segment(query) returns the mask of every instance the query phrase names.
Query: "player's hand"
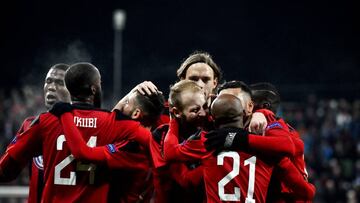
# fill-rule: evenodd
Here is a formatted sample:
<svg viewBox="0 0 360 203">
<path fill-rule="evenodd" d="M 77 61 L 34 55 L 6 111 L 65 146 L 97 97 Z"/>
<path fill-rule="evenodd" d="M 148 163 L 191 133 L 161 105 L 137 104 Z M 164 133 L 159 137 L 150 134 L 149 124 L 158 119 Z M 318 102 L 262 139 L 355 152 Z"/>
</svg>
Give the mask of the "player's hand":
<svg viewBox="0 0 360 203">
<path fill-rule="evenodd" d="M 158 88 L 150 81 L 145 81 L 141 83 L 136 86 L 133 90 L 137 91 L 141 94 L 144 95 L 161 94 L 162 94 L 162 92 L 158 90 Z"/>
<path fill-rule="evenodd" d="M 248 134 L 249 134 L 246 130 L 238 128 L 223 128 L 215 130 L 214 130 L 207 133 L 205 136 L 207 139 L 205 142 L 205 146 L 208 151 L 212 151 L 215 150 L 214 153 L 215 155 L 222 151 L 226 149 L 232 149 L 230 150 L 239 149 L 243 149 L 243 148 L 248 146 Z"/>
<path fill-rule="evenodd" d="M 255 134 L 264 135 L 267 124 L 267 121 L 265 117 L 262 113 L 258 112 L 254 112 L 256 113 L 253 113 L 249 126 L 249 130 L 250 132 Z"/>
<path fill-rule="evenodd" d="M 58 102 L 53 105 L 53 107 L 48 111 L 52 114 L 58 117 L 59 119 L 61 115 L 67 112 L 71 112 L 73 109 L 72 105 L 69 103 L 62 102 Z"/>
</svg>

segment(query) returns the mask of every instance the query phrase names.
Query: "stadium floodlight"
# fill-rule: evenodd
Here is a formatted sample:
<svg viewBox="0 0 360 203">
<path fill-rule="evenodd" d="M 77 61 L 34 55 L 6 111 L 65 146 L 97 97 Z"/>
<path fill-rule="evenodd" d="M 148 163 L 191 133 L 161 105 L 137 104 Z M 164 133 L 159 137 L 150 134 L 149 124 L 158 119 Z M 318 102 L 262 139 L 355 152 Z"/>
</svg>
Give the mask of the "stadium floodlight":
<svg viewBox="0 0 360 203">
<path fill-rule="evenodd" d="M 125 25 L 126 17 L 126 12 L 124 10 L 118 9 L 119 10 L 115 10 L 113 14 L 113 25 L 115 30 L 120 30 L 120 31 L 124 29 Z"/>
<path fill-rule="evenodd" d="M 114 51 L 113 78 L 113 99 L 115 103 L 121 97 L 122 85 L 122 32 L 125 28 L 126 14 L 124 10 L 115 10 L 113 14 L 114 39 Z"/>
</svg>

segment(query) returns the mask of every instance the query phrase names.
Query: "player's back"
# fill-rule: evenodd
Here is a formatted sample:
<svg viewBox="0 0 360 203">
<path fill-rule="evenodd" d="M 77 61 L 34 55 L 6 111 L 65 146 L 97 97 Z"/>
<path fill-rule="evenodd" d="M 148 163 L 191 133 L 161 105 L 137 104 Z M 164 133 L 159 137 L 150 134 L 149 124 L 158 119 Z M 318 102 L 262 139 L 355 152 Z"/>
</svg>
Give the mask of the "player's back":
<svg viewBox="0 0 360 203">
<path fill-rule="evenodd" d="M 248 153 L 237 151 L 224 151 L 215 156 L 211 155 L 203 159 L 204 171 L 204 178 L 206 190 L 207 200 L 208 203 L 215 202 L 265 202 L 267 190 L 271 175 L 272 174 L 273 164 L 263 161 L 264 159 Z"/>
<path fill-rule="evenodd" d="M 101 167 L 94 164 L 75 160 L 66 144 L 66 140 L 63 131 L 66 126 L 61 126 L 59 119 L 50 113 L 44 113 L 35 119 L 30 129 L 22 134 L 15 143 L 8 151 L 9 155 L 20 162 L 26 162 L 24 160 L 43 153 L 45 175 L 44 173 L 45 186 L 42 197 L 42 202 L 107 202 L 107 196 L 109 188 L 109 179 L 108 179 L 105 166 Z M 130 121 L 124 116 L 118 112 L 110 112 L 102 110 L 96 110 L 90 107 L 76 107 L 73 111 L 75 124 L 81 132 L 84 139 L 90 147 L 101 146 L 111 143 L 115 143 L 124 138 L 140 126 L 139 122 Z"/>
</svg>

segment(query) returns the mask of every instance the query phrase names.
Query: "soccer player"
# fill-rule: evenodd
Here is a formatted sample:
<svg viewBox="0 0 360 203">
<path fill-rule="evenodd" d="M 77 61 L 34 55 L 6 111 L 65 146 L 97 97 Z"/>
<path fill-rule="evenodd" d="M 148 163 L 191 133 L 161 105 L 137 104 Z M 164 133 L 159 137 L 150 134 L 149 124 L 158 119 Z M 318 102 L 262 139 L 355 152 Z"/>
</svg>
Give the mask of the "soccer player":
<svg viewBox="0 0 360 203">
<path fill-rule="evenodd" d="M 276 114 L 278 107 L 280 104 L 280 95 L 277 89 L 273 84 L 269 83 L 258 83 L 250 85 L 253 94 L 253 98 L 255 105 L 255 109 L 259 109 L 256 111 L 262 112 L 270 123 L 277 120 Z M 295 201 L 300 202 L 311 202 L 306 200 L 297 198 L 297 196 L 293 194 L 294 192 L 285 185 L 281 177 L 282 172 L 280 168 L 275 166 L 273 178 L 272 177 L 269 189 L 269 194 L 266 201 L 277 202 L 291 202 Z M 308 174 L 306 170 L 306 166 L 304 158 L 304 153 L 300 153 L 290 158 L 291 162 L 296 166 L 298 172 L 303 176 L 306 181 L 308 180 Z M 290 136 L 297 139 L 301 139 L 299 133 L 292 127 L 288 124 L 286 124 L 290 132 Z"/>
<path fill-rule="evenodd" d="M 297 143 L 300 139 L 298 133 L 281 119 L 276 117 L 274 113 L 277 109 L 280 103 L 280 98 L 278 92 L 274 86 L 268 83 L 259 83 L 251 86 L 256 110 L 264 113 L 270 123 L 267 129 L 274 131 L 276 128 L 278 132 L 273 135 L 279 137 L 289 137 Z M 267 200 L 272 202 L 295 201 L 303 201 L 312 200 L 315 192 L 314 186 L 309 183 L 306 184 L 307 190 L 305 191 L 293 191 L 286 183 L 287 180 L 283 178 L 284 168 L 285 163 L 281 162 L 275 168 L 271 186 L 269 188 L 269 196 Z M 223 130 L 215 131 L 211 134 L 208 135 L 209 138 L 206 144 L 208 149 L 225 149 L 224 144 L 228 138 L 230 133 L 234 143 L 230 144 L 232 149 L 243 149 L 236 140 L 242 137 L 242 133 L 238 134 L 236 129 L 229 129 L 227 130 Z M 288 157 L 290 158 L 287 162 L 288 165 L 294 165 L 290 167 L 293 169 L 292 173 L 302 174 L 303 180 L 307 180 L 307 175 L 303 158 L 303 150 L 303 146 L 295 144 L 295 151 L 301 152 Z M 274 144 L 275 147 L 284 146 L 284 143 L 278 144 Z M 289 160 L 293 163 L 289 164 Z M 304 194 L 298 194 L 302 192 Z M 288 133 L 281 133 L 286 132 Z"/>
<path fill-rule="evenodd" d="M 197 134 L 195 139 L 187 140 L 184 144 L 179 144 L 178 138 L 181 134 L 179 125 L 177 120 L 173 119 L 170 123 L 170 129 L 164 141 L 164 158 L 169 161 L 174 160 L 187 161 L 201 159 L 203 155 L 207 154 L 205 149 L 201 135 L 202 134 L 206 133 L 205 131 Z M 241 130 L 241 133 L 248 139 L 249 147 L 254 150 L 264 153 L 271 154 L 276 156 L 285 155 L 291 156 L 303 153 L 303 144 L 301 140 L 287 137 L 264 137 L 250 134 L 245 130 Z M 238 97 L 244 107 L 245 114 L 244 119 L 245 125 L 246 127 L 254 107 L 251 97 L 251 91 L 247 85 L 240 81 L 231 81 L 223 84 L 220 88 L 219 95 L 226 94 L 231 94 Z M 284 143 L 280 146 L 276 146 L 277 143 Z M 288 133 L 283 130 L 278 133 Z M 214 142 L 214 145 L 223 143 Z M 295 149 L 295 144 L 300 146 Z M 216 148 L 221 152 L 221 147 Z M 210 131 L 209 135 L 213 134 Z M 216 141 L 220 139 L 215 139 Z"/>
<path fill-rule="evenodd" d="M 161 160 L 161 163 L 154 161 L 154 169 L 153 169 L 155 189 L 155 193 L 154 202 L 182 202 L 186 199 L 197 202 L 198 193 L 195 193 L 187 187 L 193 188 L 200 182 L 202 172 L 201 167 L 193 170 L 183 163 L 168 163 L 164 161 L 161 152 L 154 152 L 153 149 L 159 149 L 156 138 L 164 127 L 161 127 L 154 131 L 154 135 L 155 139 L 152 139 L 150 143 L 150 150 L 153 160 Z M 72 123 L 73 118 L 71 113 L 64 113 L 61 117 L 62 124 L 68 128 L 65 129 L 65 135 L 68 140 L 69 146 L 75 157 L 84 160 L 93 160 L 95 150 L 100 147 L 93 148 L 94 151 L 77 150 L 80 148 L 86 147 L 85 143 L 78 134 L 80 134 Z M 145 96 L 139 94 L 140 91 L 136 91 L 126 96 L 122 101 L 117 104 L 116 108 L 120 109 L 134 119 L 140 118 L 136 116 L 143 114 L 141 105 L 136 105 L 136 98 L 132 96 L 143 97 Z M 195 99 L 192 101 L 202 102 L 206 106 L 205 96 L 203 90 L 192 81 L 182 81 L 178 84 L 191 84 L 196 86 L 197 93 Z M 198 117 L 195 122 L 191 120 L 186 122 L 187 129 L 193 130 L 197 130 L 197 123 Z M 170 98 L 172 98 L 173 93 L 179 85 L 177 84 L 172 89 Z M 200 116 L 204 117 L 206 113 L 202 112 Z M 189 198 L 186 194 L 193 194 Z M 152 117 L 153 122 L 157 120 Z M 88 146 L 86 150 L 91 150 Z M 188 100 L 191 98 L 189 97 L 184 100 Z M 191 103 L 187 103 L 188 106 Z M 156 114 L 159 116 L 160 113 Z M 195 165 L 191 167 L 196 167 Z"/>
<path fill-rule="evenodd" d="M 75 160 L 68 148 L 63 129 L 57 116 L 61 114 L 62 109 L 53 109 L 48 113 L 40 114 L 32 123 L 29 129 L 22 133 L 7 150 L 0 160 L 0 181 L 8 181 L 16 177 L 19 172 L 32 157 L 42 154 L 44 162 L 44 177 L 45 185 L 42 197 L 42 202 L 108 202 L 107 195 L 109 191 L 109 180 L 110 178 L 106 172 L 106 167 L 98 167 L 94 164 L 81 162 L 80 160 Z M 89 146 L 105 145 L 109 143 L 117 143 L 121 140 L 127 139 L 136 141 L 142 144 L 148 143 L 150 135 L 149 131 L 140 126 L 140 123 L 130 120 L 118 111 L 109 112 L 98 108 L 101 104 L 101 79 L 100 74 L 97 68 L 91 64 L 87 63 L 77 63 L 70 66 L 65 75 L 65 82 L 71 96 L 74 118 L 73 122 L 79 127 L 83 136 Z M 109 167 L 113 165 L 112 161 L 119 153 L 111 145 L 105 150 L 99 150 L 96 157 L 97 161 Z M 138 163 L 128 167 L 137 169 L 143 168 L 142 163 Z"/>
<path fill-rule="evenodd" d="M 66 89 L 64 80 L 65 72 L 70 65 L 60 63 L 52 66 L 49 70 L 45 78 L 44 87 L 44 101 L 46 109 L 49 110 L 53 105 L 55 103 L 59 101 L 66 102 L 70 102 L 70 95 L 67 89 Z M 41 155 L 37 157 L 34 157 L 31 163 L 30 170 L 30 179 L 29 192 L 28 203 L 37 203 L 41 201 L 41 196 L 43 189 L 44 185 L 43 180 L 44 173 L 43 168 L 43 159 Z M 31 123 L 35 118 L 35 116 L 32 116 L 25 119 L 22 124 L 17 133 L 16 136 L 19 136 L 23 132 L 29 128 Z"/>
<path fill-rule="evenodd" d="M 209 107 L 211 103 L 211 100 L 214 96 L 216 88 L 221 80 L 222 74 L 220 67 L 215 63 L 212 57 L 209 53 L 196 51 L 186 58 L 177 71 L 177 75 L 180 80 L 186 79 L 191 80 L 195 82 L 204 89 Z M 255 112 L 252 116 L 249 125 L 249 131 L 258 134 L 262 134 L 267 126 L 267 120 L 261 112 Z"/>
<path fill-rule="evenodd" d="M 305 192 L 311 192 L 311 188 L 308 188 L 307 184 L 299 173 L 294 173 L 295 166 L 293 166 L 288 158 L 282 158 L 271 156 L 267 154 L 256 154 L 244 145 L 241 150 L 232 151 L 222 151 L 216 156 L 209 155 L 203 158 L 204 175 L 207 197 L 207 202 L 232 202 L 236 201 L 241 202 L 265 202 L 267 193 L 268 186 L 274 165 L 278 162 L 282 168 L 284 178 L 289 186 L 298 191 Z M 243 128 L 243 118 L 245 114 L 242 106 L 242 102 L 236 97 L 230 94 L 223 94 L 218 96 L 212 104 L 211 111 L 215 121 L 216 127 L 220 129 L 225 128 L 236 129 Z M 231 146 L 233 143 L 232 134 L 225 141 L 224 146 Z M 269 128 L 266 132 L 267 134 L 274 129 Z M 245 135 L 239 135 L 239 137 Z"/>
</svg>

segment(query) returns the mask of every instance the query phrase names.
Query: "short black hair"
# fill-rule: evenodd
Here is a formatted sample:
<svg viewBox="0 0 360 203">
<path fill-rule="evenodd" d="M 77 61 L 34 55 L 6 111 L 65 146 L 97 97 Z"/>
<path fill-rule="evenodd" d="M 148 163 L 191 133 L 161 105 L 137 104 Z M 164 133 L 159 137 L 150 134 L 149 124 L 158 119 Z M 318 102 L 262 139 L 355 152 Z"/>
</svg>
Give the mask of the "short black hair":
<svg viewBox="0 0 360 203">
<path fill-rule="evenodd" d="M 143 95 L 139 93 L 136 94 L 135 100 L 138 105 L 139 108 L 144 112 L 143 117 L 141 123 L 145 126 L 150 126 L 154 128 L 156 127 L 157 122 L 165 108 L 165 100 L 163 95 L 159 93 L 160 94 Z"/>
<path fill-rule="evenodd" d="M 255 109 L 264 108 L 270 110 L 275 113 L 278 109 L 280 104 L 280 95 L 277 89 L 273 84 L 266 82 L 259 82 L 261 83 L 257 83 L 250 85 L 251 91 L 252 89 L 252 98 L 254 102 L 255 106 Z"/>
<path fill-rule="evenodd" d="M 59 64 L 54 64 L 53 67 L 52 65 L 50 69 L 57 69 L 65 71 L 70 67 L 70 65 L 62 63 L 57 63 Z"/>
<path fill-rule="evenodd" d="M 218 87 L 217 91 L 218 95 L 222 90 L 232 88 L 241 88 L 241 90 L 247 93 L 252 97 L 252 92 L 250 88 L 245 82 L 241 81 L 233 80 L 234 81 L 225 82 Z"/>
<path fill-rule="evenodd" d="M 73 97 L 82 98 L 87 97 L 92 95 L 91 86 L 95 84 L 96 84 L 97 80 L 100 79 L 100 74 L 98 70 L 95 66 L 90 63 L 82 62 L 78 63 L 76 63 L 70 66 L 67 70 L 65 74 L 65 82 L 66 86 L 69 91 L 71 96 Z"/>
</svg>

